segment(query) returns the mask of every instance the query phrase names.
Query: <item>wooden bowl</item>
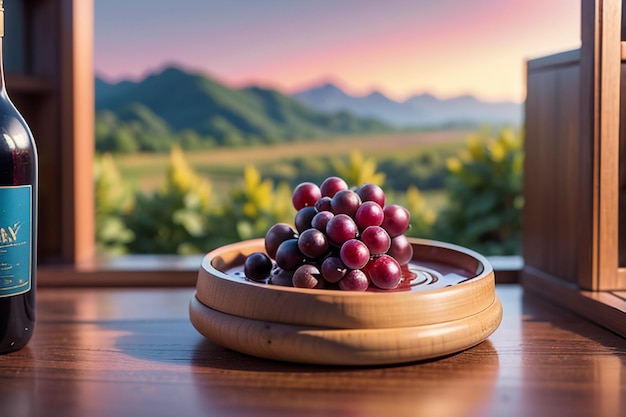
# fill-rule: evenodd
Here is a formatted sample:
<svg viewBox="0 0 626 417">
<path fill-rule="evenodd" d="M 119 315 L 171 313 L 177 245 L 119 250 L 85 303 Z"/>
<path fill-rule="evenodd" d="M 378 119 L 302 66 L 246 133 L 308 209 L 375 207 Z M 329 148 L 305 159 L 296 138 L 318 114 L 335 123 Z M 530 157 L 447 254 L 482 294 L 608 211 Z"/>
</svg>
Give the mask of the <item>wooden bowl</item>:
<svg viewBox="0 0 626 417">
<path fill-rule="evenodd" d="M 245 279 L 243 272 L 244 259 L 251 253 L 264 250 L 263 239 L 256 239 L 222 247 L 209 253 L 204 257 L 199 274 L 196 288 L 198 300 L 214 310 L 237 316 L 278 323 L 351 329 L 370 328 L 411 327 L 446 322 L 463 318 L 481 312 L 493 304 L 495 297 L 495 278 L 493 269 L 486 259 L 473 251 L 446 243 L 415 239 L 410 240 L 414 250 L 413 260 L 410 264 L 410 271 L 417 275 L 413 280 L 403 282 L 398 290 L 357 292 L 321 289 L 304 289 L 260 283 Z"/>
<path fill-rule="evenodd" d="M 305 363 L 341 365 L 374 365 L 407 362 L 434 358 L 461 351 L 482 342 L 498 328 L 502 315 L 502 307 L 495 294 L 495 279 L 492 267 L 484 257 L 470 250 L 451 244 L 420 239 L 411 239 L 414 253 L 406 279 L 398 290 L 355 292 L 326 289 L 303 289 L 255 282 L 246 279 L 243 273 L 243 263 L 250 253 L 264 250 L 263 239 L 256 239 L 222 247 L 206 254 L 199 271 L 196 292 L 190 303 L 189 311 L 192 324 L 204 336 L 225 347 L 244 353 L 264 358 Z"/>
</svg>

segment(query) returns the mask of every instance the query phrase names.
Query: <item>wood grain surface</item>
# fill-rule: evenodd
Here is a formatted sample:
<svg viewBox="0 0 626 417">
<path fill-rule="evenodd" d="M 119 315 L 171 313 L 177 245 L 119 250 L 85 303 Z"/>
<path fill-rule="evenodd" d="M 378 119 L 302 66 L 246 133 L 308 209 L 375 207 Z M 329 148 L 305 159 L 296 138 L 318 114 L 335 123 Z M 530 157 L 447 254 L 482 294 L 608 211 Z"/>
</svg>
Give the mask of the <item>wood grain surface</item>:
<svg viewBox="0 0 626 417">
<path fill-rule="evenodd" d="M 0 416 L 90 417 L 109 416 L 157 417 L 216 416 L 395 416 L 575 416 L 613 417 L 626 416 L 626 340 L 581 318 L 522 291 L 519 285 L 502 285 L 495 288 L 504 310 L 502 324 L 486 341 L 465 351 L 441 359 L 394 366 L 344 367 L 303 365 L 261 359 L 227 350 L 204 338 L 190 324 L 187 308 L 194 289 L 46 289 L 39 290 L 38 323 L 34 338 L 26 349 L 0 357 Z"/>
</svg>

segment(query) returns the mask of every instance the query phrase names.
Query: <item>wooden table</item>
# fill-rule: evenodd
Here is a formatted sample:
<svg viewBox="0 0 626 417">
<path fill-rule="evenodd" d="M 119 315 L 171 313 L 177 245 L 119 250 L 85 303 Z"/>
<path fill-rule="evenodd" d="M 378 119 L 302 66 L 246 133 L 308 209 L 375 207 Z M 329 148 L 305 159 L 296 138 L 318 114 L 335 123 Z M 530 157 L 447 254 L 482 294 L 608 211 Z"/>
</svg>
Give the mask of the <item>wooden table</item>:
<svg viewBox="0 0 626 417">
<path fill-rule="evenodd" d="M 155 417 L 216 416 L 360 416 L 534 416 L 626 416 L 626 340 L 581 318 L 524 293 L 519 285 L 498 285 L 497 293 L 504 306 L 503 323 L 488 340 L 464 352 L 434 361 L 387 367 L 345 368 L 312 366 L 268 361 L 226 350 L 203 338 L 189 323 L 187 309 L 193 288 L 157 289 L 42 288 L 38 294 L 38 326 L 35 336 L 26 349 L 0 357 L 0 416 L 42 416 L 50 417 L 147 416 Z"/>
</svg>

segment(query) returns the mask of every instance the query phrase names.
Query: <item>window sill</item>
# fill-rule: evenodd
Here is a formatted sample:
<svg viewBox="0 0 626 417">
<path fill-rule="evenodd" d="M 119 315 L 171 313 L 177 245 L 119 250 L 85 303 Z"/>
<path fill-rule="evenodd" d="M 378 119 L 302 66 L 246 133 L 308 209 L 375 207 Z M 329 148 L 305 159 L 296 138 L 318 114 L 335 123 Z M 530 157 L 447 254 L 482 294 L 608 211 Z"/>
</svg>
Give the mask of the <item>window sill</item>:
<svg viewBox="0 0 626 417">
<path fill-rule="evenodd" d="M 203 255 L 184 256 L 170 255 L 129 255 L 99 259 L 76 265 L 63 264 L 57 265 L 40 265 L 38 269 L 38 285 L 44 287 L 187 287 L 195 286 L 197 278 L 197 273 L 202 261 Z M 519 283 L 519 274 L 523 266 L 523 259 L 517 255 L 510 257 L 487 257 L 488 260 L 494 268 L 497 284 Z"/>
</svg>

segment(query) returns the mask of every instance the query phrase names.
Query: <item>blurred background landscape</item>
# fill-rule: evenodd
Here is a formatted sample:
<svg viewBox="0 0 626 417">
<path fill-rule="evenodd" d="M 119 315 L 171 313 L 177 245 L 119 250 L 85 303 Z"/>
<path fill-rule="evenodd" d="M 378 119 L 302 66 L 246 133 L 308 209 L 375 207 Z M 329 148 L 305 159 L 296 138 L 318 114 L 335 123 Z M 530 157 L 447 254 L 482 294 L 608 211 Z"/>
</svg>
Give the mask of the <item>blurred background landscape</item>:
<svg viewBox="0 0 626 417">
<path fill-rule="evenodd" d="M 293 222 L 290 192 L 300 181 L 320 182 L 329 175 L 341 175 L 352 187 L 368 181 L 382 185 L 391 201 L 405 205 L 413 214 L 409 235 L 455 242 L 491 255 L 518 254 L 521 229 L 525 60 L 579 46 L 578 4 L 571 1 L 444 1 L 398 0 L 386 2 L 338 1 L 220 1 L 96 0 L 95 30 L 97 243 L 101 253 L 202 253 L 222 244 L 262 236 L 274 222 Z"/>
</svg>

